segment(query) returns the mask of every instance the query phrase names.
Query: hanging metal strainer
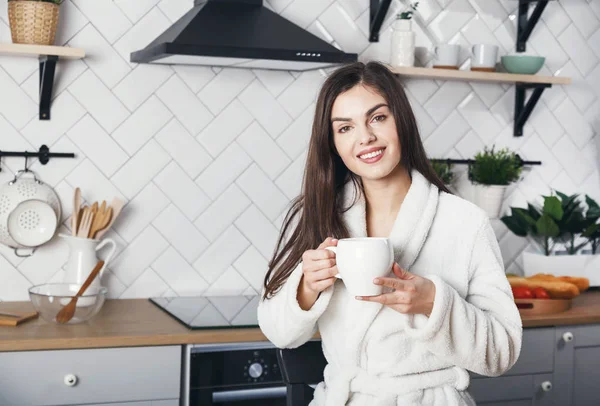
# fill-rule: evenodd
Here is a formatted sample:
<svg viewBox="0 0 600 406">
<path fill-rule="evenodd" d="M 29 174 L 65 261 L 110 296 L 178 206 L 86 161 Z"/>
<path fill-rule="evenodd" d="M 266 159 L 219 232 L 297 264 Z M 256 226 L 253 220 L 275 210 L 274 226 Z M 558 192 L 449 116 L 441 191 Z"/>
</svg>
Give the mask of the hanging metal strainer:
<svg viewBox="0 0 600 406">
<path fill-rule="evenodd" d="M 48 185 L 38 179 L 35 173 L 30 170 L 22 170 L 17 172 L 13 180 L 3 185 L 0 189 L 0 243 L 15 249 L 15 254 L 19 256 L 30 256 L 35 248 L 27 247 L 17 243 L 10 235 L 8 231 L 8 220 L 9 216 L 16 207 L 23 202 L 29 200 L 40 200 L 51 206 L 56 215 L 59 224 L 62 214 L 60 201 L 58 196 L 54 190 Z M 28 249 L 31 251 L 28 255 L 23 255 L 17 250 Z"/>
</svg>

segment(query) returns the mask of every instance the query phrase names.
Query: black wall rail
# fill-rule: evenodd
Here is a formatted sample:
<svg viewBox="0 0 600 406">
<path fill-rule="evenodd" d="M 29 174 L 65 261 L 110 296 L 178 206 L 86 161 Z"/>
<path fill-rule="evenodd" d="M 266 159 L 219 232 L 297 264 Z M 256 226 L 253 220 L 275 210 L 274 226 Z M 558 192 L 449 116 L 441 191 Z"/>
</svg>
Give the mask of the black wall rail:
<svg viewBox="0 0 600 406">
<path fill-rule="evenodd" d="M 50 158 L 74 158 L 76 154 L 72 153 L 62 153 L 50 152 L 48 147 L 46 145 L 42 145 L 38 152 L 27 152 L 29 151 L 20 152 L 4 151 L 0 150 L 0 159 L 3 157 L 25 157 L 25 167 L 27 167 L 27 158 L 38 158 L 41 164 L 45 165 L 49 162 Z M 0 168 L 1 171 L 1 165 Z"/>
<path fill-rule="evenodd" d="M 430 161 L 451 164 L 462 164 L 471 165 L 475 163 L 475 160 L 471 159 L 430 159 Z M 522 160 L 520 156 L 516 154 L 517 159 L 518 159 L 521 166 L 540 165 L 543 163 L 540 161 L 526 161 Z"/>
</svg>

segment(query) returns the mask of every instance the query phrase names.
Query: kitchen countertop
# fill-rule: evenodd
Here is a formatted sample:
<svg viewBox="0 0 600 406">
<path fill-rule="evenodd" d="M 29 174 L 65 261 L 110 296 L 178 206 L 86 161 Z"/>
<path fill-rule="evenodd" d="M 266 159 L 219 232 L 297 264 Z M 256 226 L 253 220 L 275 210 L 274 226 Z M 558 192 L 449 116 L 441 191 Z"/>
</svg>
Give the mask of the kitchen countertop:
<svg viewBox="0 0 600 406">
<path fill-rule="evenodd" d="M 26 322 L 16 327 L 0 327 L 0 351 L 15 351 L 138 346 L 225 343 L 263 341 L 268 341 L 258 328 L 215 329 L 207 330 L 190 330 L 146 299 L 115 299 L 106 301 L 104 306 L 98 315 L 87 323 L 65 326 L 47 322 L 40 318 Z M 600 290 L 586 292 L 575 298 L 571 309 L 565 312 L 543 316 L 523 316 L 523 327 L 535 327 L 600 323 Z M 30 302 L 1 302 L 0 311 L 23 312 L 34 310 Z"/>
</svg>

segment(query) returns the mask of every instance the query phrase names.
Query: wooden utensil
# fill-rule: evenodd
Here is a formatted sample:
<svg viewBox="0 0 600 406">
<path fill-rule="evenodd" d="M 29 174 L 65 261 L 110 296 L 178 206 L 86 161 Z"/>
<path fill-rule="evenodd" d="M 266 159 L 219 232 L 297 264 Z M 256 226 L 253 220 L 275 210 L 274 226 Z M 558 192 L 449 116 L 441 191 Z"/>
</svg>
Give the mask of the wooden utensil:
<svg viewBox="0 0 600 406">
<path fill-rule="evenodd" d="M 22 317 L 20 316 L 22 315 L 13 313 L 5 312 L 0 312 L 0 316 L 15 317 Z"/>
<path fill-rule="evenodd" d="M 121 199 L 115 197 L 112 201 L 109 207 L 112 209 L 112 214 L 109 223 L 105 227 L 100 229 L 96 234 L 96 238 L 99 239 L 107 232 L 113 224 L 114 224 L 115 220 L 122 210 L 125 204 Z"/>
<path fill-rule="evenodd" d="M 90 208 L 89 207 L 85 207 L 83 213 L 77 236 L 81 238 L 87 238 L 89 233 L 90 228 L 93 220 L 93 214 Z"/>
<path fill-rule="evenodd" d="M 72 236 L 77 236 L 77 232 L 79 224 L 80 215 L 81 197 L 81 192 L 78 186 L 75 190 L 73 204 L 73 212 L 71 218 Z"/>
<path fill-rule="evenodd" d="M 73 316 L 75 312 L 76 308 L 76 304 L 79 297 L 83 295 L 83 294 L 93 281 L 100 271 L 104 264 L 104 261 L 100 260 L 85 281 L 75 296 L 73 297 L 69 303 L 60 310 L 56 317 L 56 321 L 61 324 L 67 323 Z"/>
<path fill-rule="evenodd" d="M 107 226 L 111 218 L 112 214 L 112 208 L 110 207 L 106 208 L 106 202 L 104 201 L 96 214 L 88 235 L 88 238 L 94 238 L 96 233 Z"/>
<path fill-rule="evenodd" d="M 5 326 L 14 327 L 20 324 L 29 320 L 34 319 L 38 317 L 38 312 L 27 312 L 29 313 L 17 314 L 13 315 L 12 313 L 2 313 L 5 315 L 0 315 L 0 326 Z"/>
</svg>

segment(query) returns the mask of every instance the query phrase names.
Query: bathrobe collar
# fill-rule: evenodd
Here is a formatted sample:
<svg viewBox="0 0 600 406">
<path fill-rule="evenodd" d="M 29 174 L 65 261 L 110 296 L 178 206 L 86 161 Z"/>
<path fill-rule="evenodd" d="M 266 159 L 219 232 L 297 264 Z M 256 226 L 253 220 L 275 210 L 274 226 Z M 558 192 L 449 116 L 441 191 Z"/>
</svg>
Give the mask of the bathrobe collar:
<svg viewBox="0 0 600 406">
<path fill-rule="evenodd" d="M 396 261 L 404 270 L 409 270 L 417 258 L 426 239 L 436 213 L 438 201 L 439 191 L 437 187 L 429 182 L 421 173 L 416 170 L 411 171 L 412 182 L 407 194 L 401 206 L 389 236 L 394 249 Z M 367 237 L 365 197 L 351 180 L 344 187 L 343 203 L 345 208 L 352 206 L 343 215 L 345 223 L 349 230 L 351 237 Z"/>
</svg>

